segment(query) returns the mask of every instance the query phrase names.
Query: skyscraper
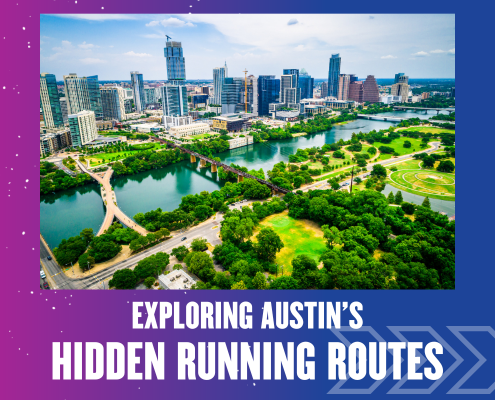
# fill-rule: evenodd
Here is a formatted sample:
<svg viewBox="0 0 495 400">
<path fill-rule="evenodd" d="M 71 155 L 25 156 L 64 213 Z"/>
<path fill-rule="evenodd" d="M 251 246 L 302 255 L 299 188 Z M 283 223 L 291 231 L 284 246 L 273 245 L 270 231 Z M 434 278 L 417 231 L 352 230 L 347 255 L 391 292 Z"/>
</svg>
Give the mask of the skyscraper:
<svg viewBox="0 0 495 400">
<path fill-rule="evenodd" d="M 157 94 L 156 88 L 152 87 L 144 87 L 146 104 L 153 104 L 158 102 L 156 94 Z"/>
<path fill-rule="evenodd" d="M 379 90 L 378 85 L 374 76 L 372 75 L 368 75 L 366 79 L 363 83 L 363 101 L 366 102 L 375 103 L 379 102 Z"/>
<path fill-rule="evenodd" d="M 351 100 L 359 103 L 363 103 L 364 93 L 364 88 L 363 83 L 362 81 L 358 81 L 356 77 L 356 80 L 351 81 L 349 85 L 348 101 L 349 100 Z"/>
<path fill-rule="evenodd" d="M 406 102 L 408 101 L 409 87 L 408 82 L 408 77 L 407 75 L 406 77 L 404 73 L 400 73 L 395 75 L 395 82 L 392 86 L 391 91 L 391 95 L 397 96 L 401 97 L 401 102 L 405 103 Z"/>
<path fill-rule="evenodd" d="M 338 94 L 338 87 L 340 71 L 341 59 L 339 54 L 332 54 L 329 63 L 328 89 L 328 96 L 332 96 L 337 98 Z"/>
<path fill-rule="evenodd" d="M 49 128 L 60 127 L 64 126 L 64 121 L 60 102 L 58 92 L 55 75 L 46 73 L 40 73 L 40 99 L 43 116 L 45 123 L 45 127 Z"/>
<path fill-rule="evenodd" d="M 347 74 L 342 74 L 339 76 L 338 93 L 337 99 L 340 100 L 347 100 L 349 95 L 349 88 L 351 75 Z"/>
<path fill-rule="evenodd" d="M 214 68 L 213 72 L 213 76 L 214 92 L 213 104 L 220 105 L 221 105 L 222 97 L 222 88 L 224 81 L 224 79 L 228 77 L 228 72 L 226 62 L 224 67 Z"/>
<path fill-rule="evenodd" d="M 244 90 L 244 78 L 226 77 L 222 86 L 221 96 L 222 114 L 228 114 L 237 112 L 244 111 L 244 108 L 240 109 L 240 105 L 242 101 L 241 94 Z"/>
<path fill-rule="evenodd" d="M 183 50 L 180 42 L 172 41 L 167 40 L 166 45 L 164 49 L 164 55 L 166 59 L 167 69 L 167 75 L 169 82 L 173 84 L 178 84 L 171 81 L 185 81 L 186 77 L 185 64 L 185 59 L 183 55 Z"/>
<path fill-rule="evenodd" d="M 262 75 L 258 77 L 258 115 L 263 116 L 269 116 L 269 103 L 275 103 L 279 99 L 280 93 L 280 79 L 275 79 L 275 75 Z"/>
<path fill-rule="evenodd" d="M 63 120 L 64 124 L 68 123 L 68 112 L 67 101 L 65 97 L 62 97 L 59 99 L 62 113 Z"/>
<path fill-rule="evenodd" d="M 103 113 L 103 120 L 114 120 L 121 121 L 126 119 L 125 112 L 125 93 L 123 88 L 115 86 L 116 87 L 104 87 L 100 88 L 101 94 Z"/>
<path fill-rule="evenodd" d="M 302 100 L 303 99 L 313 98 L 313 94 L 314 80 L 306 71 L 303 67 L 300 72 L 299 77 L 299 81 L 298 83 L 301 93 L 300 95 Z"/>
<path fill-rule="evenodd" d="M 183 116 L 188 115 L 188 100 L 187 89 L 185 85 L 186 74 L 185 67 L 185 59 L 183 56 L 183 50 L 180 42 L 172 41 L 167 41 L 164 53 L 167 65 L 167 70 L 168 84 L 162 87 L 162 104 L 164 116 Z"/>
<path fill-rule="evenodd" d="M 328 96 L 328 81 L 324 81 L 323 83 L 322 81 L 320 96 L 322 98 L 324 98 Z"/>
<path fill-rule="evenodd" d="M 135 107 L 137 112 L 140 113 L 146 108 L 146 102 L 144 88 L 143 75 L 137 71 L 131 71 L 131 82 Z"/>
<path fill-rule="evenodd" d="M 281 83 L 280 98 L 279 102 L 287 104 L 295 104 L 300 103 L 301 95 L 301 90 L 299 87 L 299 70 L 295 69 L 284 69 L 281 78 Z"/>
<path fill-rule="evenodd" d="M 103 120 L 103 112 L 99 87 L 98 76 L 78 77 L 76 73 L 71 73 L 63 77 L 65 93 L 67 101 L 68 114 L 75 114 L 85 110 L 90 110 L 94 112 L 96 120 Z"/>
<path fill-rule="evenodd" d="M 86 110 L 68 116 L 71 135 L 73 147 L 81 147 L 97 138 L 97 130 L 94 112 Z"/>
</svg>

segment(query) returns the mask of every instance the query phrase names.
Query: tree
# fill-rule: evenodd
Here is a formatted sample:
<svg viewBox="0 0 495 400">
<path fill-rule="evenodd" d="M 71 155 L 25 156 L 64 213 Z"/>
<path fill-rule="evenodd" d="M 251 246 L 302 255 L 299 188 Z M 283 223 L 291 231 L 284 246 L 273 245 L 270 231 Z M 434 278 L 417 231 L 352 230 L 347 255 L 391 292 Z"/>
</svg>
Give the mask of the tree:
<svg viewBox="0 0 495 400">
<path fill-rule="evenodd" d="M 95 263 L 95 259 L 87 253 L 84 253 L 79 257 L 78 262 L 81 269 L 86 270 L 90 269 L 92 265 L 96 264 Z"/>
<path fill-rule="evenodd" d="M 159 252 L 159 253 L 150 256 L 138 262 L 138 263 L 134 270 L 137 279 L 145 279 L 151 276 L 159 275 L 169 264 L 170 257 L 168 253 Z"/>
<path fill-rule="evenodd" d="M 272 281 L 269 287 L 269 289 L 274 290 L 295 290 L 299 289 L 299 285 L 297 280 L 291 276 L 281 276 Z"/>
<path fill-rule="evenodd" d="M 403 201 L 403 199 L 401 191 L 397 191 L 397 194 L 396 192 L 394 203 L 398 205 L 401 205 Z"/>
<path fill-rule="evenodd" d="M 252 283 L 255 289 L 262 290 L 266 289 L 267 287 L 267 283 L 265 275 L 261 272 L 257 272 L 254 278 L 253 277 Z"/>
<path fill-rule="evenodd" d="M 362 181 L 363 180 L 359 177 L 355 177 L 354 180 L 354 181 L 356 184 L 360 184 Z"/>
<path fill-rule="evenodd" d="M 203 251 L 207 249 L 207 239 L 205 239 L 195 238 L 191 243 L 191 248 L 193 252 L 198 252 Z"/>
<path fill-rule="evenodd" d="M 237 282 L 232 285 L 231 290 L 247 290 L 247 288 L 243 281 L 242 280 L 238 282 Z"/>
<path fill-rule="evenodd" d="M 304 178 L 298 175 L 297 175 L 293 178 L 293 182 L 294 188 L 300 188 L 301 186 L 304 182 Z"/>
<path fill-rule="evenodd" d="M 440 162 L 436 169 L 441 172 L 445 172 L 450 173 L 454 172 L 455 168 L 455 166 L 453 162 L 449 160 L 444 160 L 446 161 L 440 161 Z"/>
<path fill-rule="evenodd" d="M 385 178 L 387 175 L 386 168 L 379 164 L 375 164 L 373 167 L 371 172 L 370 175 L 374 177 L 381 178 Z"/>
<path fill-rule="evenodd" d="M 405 214 L 411 215 L 414 213 L 415 209 L 415 205 L 411 203 L 406 202 L 402 202 L 401 207 Z"/>
<path fill-rule="evenodd" d="M 425 156 L 427 157 L 423 157 L 423 166 L 427 168 L 432 168 L 434 166 L 435 162 L 436 161 L 434 157 L 430 156 Z"/>
<path fill-rule="evenodd" d="M 332 249 L 334 245 L 338 245 L 342 244 L 341 235 L 338 228 L 335 226 L 329 227 L 329 225 L 323 225 L 321 228 L 324 233 L 324 237 L 327 241 L 327 246 Z"/>
<path fill-rule="evenodd" d="M 109 282 L 109 288 L 115 287 L 117 289 L 134 289 L 137 282 L 137 278 L 133 270 L 127 269 L 116 270 L 112 278 Z"/>
<path fill-rule="evenodd" d="M 431 205 L 430 202 L 429 197 L 426 197 L 423 202 L 422 205 L 422 206 L 427 208 L 430 209 L 431 209 Z"/>
<path fill-rule="evenodd" d="M 363 158 L 359 158 L 357 161 L 357 165 L 360 167 L 365 167 L 367 164 L 366 160 Z"/>
<path fill-rule="evenodd" d="M 388 196 L 387 198 L 387 202 L 390 204 L 394 204 L 395 199 L 392 191 L 391 191 Z"/>
<path fill-rule="evenodd" d="M 284 246 L 283 242 L 275 231 L 269 227 L 265 227 L 267 228 L 262 228 L 256 238 L 257 242 L 252 245 L 259 259 L 270 262 L 275 260 L 276 255 Z"/>
<path fill-rule="evenodd" d="M 208 206 L 204 205 L 200 205 L 194 208 L 194 214 L 198 220 L 203 221 L 204 221 L 214 214 L 214 211 Z"/>
<path fill-rule="evenodd" d="M 410 141 L 406 140 L 403 145 L 404 148 L 408 148 L 412 147 L 412 145 Z"/>
<path fill-rule="evenodd" d="M 298 280 L 302 279 L 308 272 L 317 270 L 317 264 L 312 258 L 305 254 L 301 254 L 293 258 L 292 263 L 293 268 L 292 277 Z"/>
<path fill-rule="evenodd" d="M 201 252 L 193 252 L 187 257 L 191 258 L 185 263 L 188 265 L 189 271 L 198 276 L 203 281 L 207 282 L 213 279 L 215 275 L 215 272 L 212 260 L 208 254 Z"/>
<path fill-rule="evenodd" d="M 153 277 L 149 277 L 144 280 L 144 284 L 149 290 L 152 287 L 155 282 L 155 278 Z"/>
<path fill-rule="evenodd" d="M 180 246 L 173 249 L 172 248 L 171 254 L 177 258 L 178 260 L 182 262 L 189 252 L 189 249 L 184 246 Z"/>
</svg>

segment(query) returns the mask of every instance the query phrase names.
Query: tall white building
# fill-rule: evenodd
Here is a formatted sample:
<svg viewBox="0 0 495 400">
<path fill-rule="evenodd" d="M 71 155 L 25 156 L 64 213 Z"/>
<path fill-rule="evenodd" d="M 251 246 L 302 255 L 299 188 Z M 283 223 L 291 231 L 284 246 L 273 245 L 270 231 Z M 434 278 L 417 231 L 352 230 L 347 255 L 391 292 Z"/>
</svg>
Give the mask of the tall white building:
<svg viewBox="0 0 495 400">
<path fill-rule="evenodd" d="M 222 88 L 225 78 L 228 77 L 228 71 L 227 66 L 225 61 L 225 66 L 223 67 L 214 68 L 213 73 L 213 85 L 214 89 L 213 100 L 213 104 L 220 105 L 222 104 Z"/>
<path fill-rule="evenodd" d="M 123 88 L 117 86 L 111 87 L 107 86 L 100 88 L 103 110 L 103 120 L 113 120 L 122 121 L 126 119 L 125 102 L 125 92 Z"/>
<path fill-rule="evenodd" d="M 75 114 L 70 114 L 68 117 L 72 143 L 73 147 L 79 147 L 83 146 L 97 138 L 97 129 L 95 115 L 93 111 L 84 110 L 80 112 Z"/>
<path fill-rule="evenodd" d="M 103 120 L 103 115 L 99 85 L 98 76 L 78 77 L 76 73 L 71 73 L 68 75 L 63 76 L 64 84 L 65 96 L 67 100 L 67 104 L 68 114 L 74 114 L 84 110 L 90 110 L 94 111 L 96 120 Z"/>
</svg>

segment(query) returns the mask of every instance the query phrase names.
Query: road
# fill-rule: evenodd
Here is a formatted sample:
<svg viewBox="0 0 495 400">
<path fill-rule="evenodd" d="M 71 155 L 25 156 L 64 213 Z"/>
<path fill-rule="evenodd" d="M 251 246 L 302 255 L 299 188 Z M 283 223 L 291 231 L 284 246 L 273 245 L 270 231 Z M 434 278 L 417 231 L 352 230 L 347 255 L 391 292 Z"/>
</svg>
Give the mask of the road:
<svg viewBox="0 0 495 400">
<path fill-rule="evenodd" d="M 52 260 L 48 260 L 50 253 L 44 241 L 40 237 L 40 256 L 41 262 L 47 276 L 51 289 L 103 289 L 103 285 L 102 281 L 112 276 L 117 270 L 134 266 L 141 260 L 159 252 L 165 252 L 170 253 L 174 247 L 182 245 L 189 245 L 194 238 L 206 238 L 210 244 L 214 246 L 222 243 L 218 236 L 222 218 L 218 213 L 216 220 L 211 221 L 197 227 L 192 228 L 183 233 L 156 245 L 112 266 L 88 276 L 81 278 L 70 278 L 71 272 L 67 276 L 52 256 Z M 187 240 L 182 241 L 182 237 L 187 237 Z M 105 288 L 108 289 L 108 284 L 105 282 Z"/>
</svg>

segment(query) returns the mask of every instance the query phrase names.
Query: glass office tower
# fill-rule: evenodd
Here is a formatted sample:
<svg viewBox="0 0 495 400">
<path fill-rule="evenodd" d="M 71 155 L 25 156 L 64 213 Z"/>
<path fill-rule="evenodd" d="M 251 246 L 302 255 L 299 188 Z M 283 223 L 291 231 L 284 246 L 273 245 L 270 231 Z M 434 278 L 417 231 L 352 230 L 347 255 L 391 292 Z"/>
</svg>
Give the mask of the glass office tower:
<svg viewBox="0 0 495 400">
<path fill-rule="evenodd" d="M 333 54 L 330 59 L 329 64 L 328 90 L 328 96 L 332 96 L 337 98 L 338 94 L 338 87 L 340 71 L 341 59 L 339 54 Z"/>
<path fill-rule="evenodd" d="M 94 112 L 96 120 L 103 120 L 103 113 L 99 85 L 98 76 L 79 77 L 74 73 L 71 74 L 64 76 L 64 86 L 67 102 L 68 114 L 75 114 L 85 110 L 90 110 Z"/>
<path fill-rule="evenodd" d="M 269 116 L 269 103 L 275 103 L 279 100 L 280 92 L 280 79 L 275 79 L 275 75 L 260 75 L 258 78 L 258 115 L 263 116 Z"/>
<path fill-rule="evenodd" d="M 172 41 L 167 41 L 164 50 L 164 55 L 166 59 L 167 67 L 167 75 L 169 81 L 182 80 L 186 80 L 185 65 L 185 59 L 183 56 L 183 50 L 180 42 Z"/>
<path fill-rule="evenodd" d="M 40 73 L 40 100 L 45 127 L 49 128 L 60 127 L 64 126 L 64 121 L 59 97 L 55 75 L 46 73 Z"/>
<path fill-rule="evenodd" d="M 304 68 L 300 71 L 299 78 L 299 87 L 301 91 L 301 99 L 306 99 L 313 98 L 313 97 L 314 78 L 313 78 L 308 74 Z"/>
<path fill-rule="evenodd" d="M 131 81 L 134 101 L 135 109 L 136 107 L 136 112 L 141 113 L 146 107 L 146 102 L 144 88 L 143 75 L 137 71 L 133 71 L 131 74 Z"/>
</svg>

